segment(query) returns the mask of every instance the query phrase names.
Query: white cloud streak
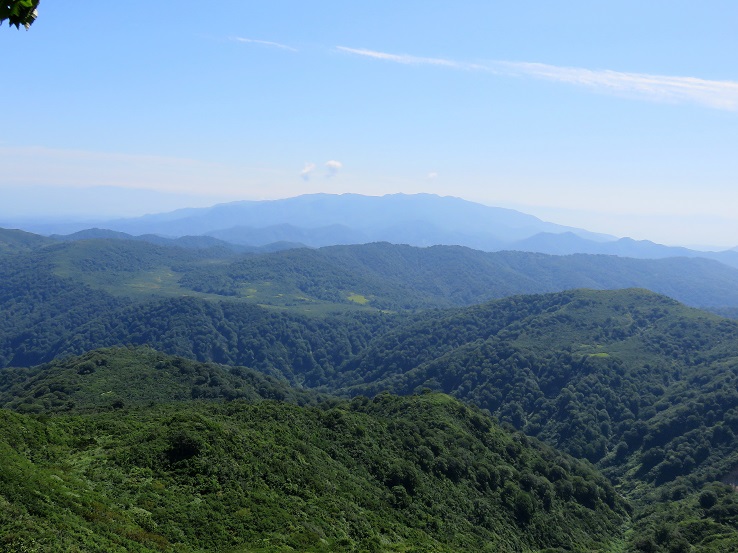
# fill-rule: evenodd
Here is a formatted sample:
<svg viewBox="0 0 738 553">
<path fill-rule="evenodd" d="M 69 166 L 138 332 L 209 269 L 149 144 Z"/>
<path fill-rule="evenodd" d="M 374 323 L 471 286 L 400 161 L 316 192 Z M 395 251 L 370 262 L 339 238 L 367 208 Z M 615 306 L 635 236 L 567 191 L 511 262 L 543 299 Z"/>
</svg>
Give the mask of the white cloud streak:
<svg viewBox="0 0 738 553">
<path fill-rule="evenodd" d="M 335 48 L 342 52 L 409 65 L 432 65 L 453 68 L 453 69 L 476 70 L 487 70 L 486 66 L 475 64 L 455 61 L 442 58 L 433 58 L 413 56 L 404 54 L 400 55 L 381 52 L 364 49 L 357 49 L 339 46 Z"/>
<path fill-rule="evenodd" d="M 231 40 L 242 43 L 256 44 L 295 52 L 299 51 L 297 49 L 280 43 L 269 41 L 254 39 L 239 37 L 233 37 Z"/>
<path fill-rule="evenodd" d="M 738 82 L 709 80 L 692 77 L 666 76 L 637 73 L 627 73 L 608 70 L 592 70 L 580 68 L 552 66 L 538 63 L 498 62 L 499 68 L 507 68 L 510 74 L 516 74 L 582 86 L 597 90 L 645 98 L 650 100 L 674 103 L 692 102 L 712 108 L 738 112 Z"/>
<path fill-rule="evenodd" d="M 585 87 L 597 92 L 614 94 L 639 99 L 670 103 L 693 103 L 711 108 L 729 111 L 738 111 L 738 82 L 709 80 L 692 77 L 669 76 L 558 66 L 539 63 L 498 61 L 487 62 L 483 64 L 462 62 L 441 58 L 433 58 L 393 54 L 364 49 L 358 49 L 338 46 L 337 50 L 350 54 L 408 65 L 429 65 L 469 71 L 479 71 L 504 76 L 528 77 Z"/>
</svg>

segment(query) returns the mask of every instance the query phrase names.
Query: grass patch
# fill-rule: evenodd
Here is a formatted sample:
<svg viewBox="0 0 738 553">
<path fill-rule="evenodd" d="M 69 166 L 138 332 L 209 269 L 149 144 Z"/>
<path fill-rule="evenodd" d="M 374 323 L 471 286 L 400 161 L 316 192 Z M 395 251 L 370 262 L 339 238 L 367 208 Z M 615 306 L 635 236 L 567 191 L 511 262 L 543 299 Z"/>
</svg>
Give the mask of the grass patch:
<svg viewBox="0 0 738 553">
<path fill-rule="evenodd" d="M 366 305 L 369 301 L 365 296 L 358 294 L 354 293 L 352 293 L 348 295 L 347 299 L 352 302 L 362 305 Z"/>
</svg>

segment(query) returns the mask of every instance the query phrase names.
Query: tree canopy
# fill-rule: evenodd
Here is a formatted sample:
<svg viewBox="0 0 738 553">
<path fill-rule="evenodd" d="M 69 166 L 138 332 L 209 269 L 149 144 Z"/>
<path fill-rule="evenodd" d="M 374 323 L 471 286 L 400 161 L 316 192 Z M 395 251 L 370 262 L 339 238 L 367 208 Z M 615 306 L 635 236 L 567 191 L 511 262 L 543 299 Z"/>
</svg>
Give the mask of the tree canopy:
<svg viewBox="0 0 738 553">
<path fill-rule="evenodd" d="M 27 30 L 35 20 L 37 16 L 37 6 L 41 0 L 5 0 L 0 3 L 0 25 L 7 19 L 9 26 L 16 26 L 18 29 L 22 24 Z"/>
</svg>

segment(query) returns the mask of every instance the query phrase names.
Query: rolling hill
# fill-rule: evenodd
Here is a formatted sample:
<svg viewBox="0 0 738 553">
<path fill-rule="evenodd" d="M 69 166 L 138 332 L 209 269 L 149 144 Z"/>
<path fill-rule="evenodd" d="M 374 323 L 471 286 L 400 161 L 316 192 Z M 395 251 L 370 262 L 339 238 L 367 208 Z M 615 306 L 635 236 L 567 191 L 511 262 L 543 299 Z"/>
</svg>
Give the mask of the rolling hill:
<svg viewBox="0 0 738 553">
<path fill-rule="evenodd" d="M 366 549 L 483 550 L 487 543 L 505 550 L 561 549 L 642 552 L 730 550 L 738 545 L 738 499 L 731 486 L 738 484 L 738 324 L 642 288 L 651 288 L 696 305 L 734 306 L 735 270 L 711 260 L 680 258 L 652 261 L 589 255 L 553 256 L 515 252 L 486 253 L 449 245 L 421 248 L 380 243 L 252 254 L 216 247 L 185 247 L 117 237 L 54 241 L 11 232 L 3 235 L 17 247 L 0 252 L 0 404 L 17 412 L 6 417 L 4 454 L 11 474 L 27 477 L 28 487 L 14 477 L 4 480 L 2 544 L 48 547 L 50 524 L 68 529 L 68 545 L 136 550 L 251 550 L 268 538 L 272 547 L 323 550 Z M 337 474 L 369 474 L 369 481 L 347 480 L 336 498 L 291 496 L 290 491 L 312 485 L 291 459 L 269 458 L 265 465 L 245 465 L 241 429 L 228 417 L 246 409 L 254 419 L 291 421 L 297 434 L 285 434 L 284 456 L 304 441 Z M 547 451 L 537 439 L 567 454 L 548 453 L 522 470 L 514 455 L 486 452 L 474 445 L 486 438 L 464 433 L 469 425 L 500 433 L 498 441 Z M 194 502 L 207 496 L 207 517 L 221 516 L 226 523 L 199 538 L 184 531 L 187 518 L 174 505 Z M 258 472 L 264 495 L 254 504 L 236 498 L 243 482 Z M 186 419 L 183 441 L 172 441 L 151 431 Z M 143 474 L 165 486 L 143 500 L 133 491 Z M 371 463 L 382 446 L 397 454 L 397 471 Z M 422 441 L 444 420 L 442 442 L 452 454 Z M 439 489 L 445 494 L 442 510 L 451 513 L 452 525 L 435 524 Z M 357 510 L 369 526 L 331 516 L 343 509 Z M 279 534 L 272 525 L 295 517 L 309 522 Z M 215 464 L 251 466 L 246 473 L 209 472 Z M 410 473 L 424 485 L 417 500 L 402 480 Z M 251 535 L 234 512 L 259 513 Z M 550 530 L 564 524 L 583 525 L 567 537 Z M 38 435 L 30 446 L 16 429 L 25 425 Z M 258 427 L 263 443 L 276 443 L 269 427 Z M 350 498 L 358 493 L 380 499 L 356 505 Z M 575 470 L 568 454 L 595 465 Z M 51 490 L 43 499 L 30 497 L 40 484 Z M 61 472 L 56 468 L 61 457 L 75 460 Z M 474 452 L 494 459 L 492 471 Z M 118 448 L 121 435 L 138 438 Z M 274 478 L 262 466 L 281 467 Z M 422 420 L 402 418 L 418 410 Z M 261 512 L 265 501 L 280 507 Z M 545 467 L 561 466 L 555 478 Z M 626 502 L 634 515 L 627 523 Z"/>
<path fill-rule="evenodd" d="M 609 289 L 643 287 L 697 307 L 727 309 L 738 307 L 738 271 L 712 260 L 684 257 L 649 260 L 599 255 L 573 255 L 557 256 L 519 252 L 484 252 L 456 246 L 413 247 L 380 243 L 312 249 L 296 248 L 279 251 L 239 252 L 221 243 L 192 237 L 170 240 L 145 237 L 86 238 L 85 232 L 75 240 L 59 242 L 26 234 L 23 255 L 7 260 L 6 270 L 19 274 L 20 266 L 54 274 L 121 297 L 161 296 L 166 297 L 189 295 L 211 299 L 220 298 L 308 310 L 323 305 L 335 308 L 350 306 L 390 310 L 469 305 L 515 294 L 552 292 L 576 288 Z M 95 231 L 92 236 L 109 236 L 109 232 Z M 274 245 L 270 249 L 277 250 L 290 247 Z"/>
<path fill-rule="evenodd" d="M 620 543 L 621 529 L 628 519 L 627 506 L 606 480 L 589 466 L 521 435 L 504 430 L 478 411 L 440 394 L 403 398 L 388 395 L 308 406 L 262 399 L 256 381 L 242 380 L 245 400 L 144 405 L 150 397 L 144 386 L 135 388 L 145 395 L 128 399 L 132 409 L 117 404 L 39 418 L 0 409 L 0 543 L 7 552 L 32 548 L 39 552 L 67 550 L 152 551 L 473 551 L 605 551 Z M 132 363 L 148 374 L 184 367 L 198 372 L 191 362 L 138 350 L 106 350 L 35 371 L 36 384 L 51 386 L 63 375 L 79 375 L 78 397 L 94 396 L 111 381 L 109 371 L 124 371 Z M 174 370 L 172 376 L 189 385 L 190 371 Z"/>
</svg>

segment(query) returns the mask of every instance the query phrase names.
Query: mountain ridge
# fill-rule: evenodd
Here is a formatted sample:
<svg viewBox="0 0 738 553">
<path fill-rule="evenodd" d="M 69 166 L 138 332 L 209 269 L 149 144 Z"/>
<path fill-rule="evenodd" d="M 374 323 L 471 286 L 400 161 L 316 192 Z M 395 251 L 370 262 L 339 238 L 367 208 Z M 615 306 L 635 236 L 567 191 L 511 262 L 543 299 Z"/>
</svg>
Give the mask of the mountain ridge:
<svg viewBox="0 0 738 553">
<path fill-rule="evenodd" d="M 609 236 L 543 221 L 536 217 L 511 209 L 488 206 L 454 197 L 429 194 L 388 194 L 384 196 L 367 196 L 356 194 L 328 194 L 320 193 L 275 200 L 244 200 L 218 204 L 205 208 L 185 208 L 168 212 L 132 218 L 106 219 L 104 225 L 94 225 L 131 234 L 160 234 L 166 236 L 181 236 L 187 234 L 202 234 L 238 226 L 264 227 L 286 223 L 306 229 L 321 227 L 331 224 L 343 224 L 362 230 L 379 226 L 383 228 L 408 220 L 419 220 L 439 223 L 443 229 L 453 225 L 467 233 L 494 233 L 502 228 L 518 229 L 520 239 L 537 231 L 577 232 L 594 239 L 611 239 Z M 90 224 L 80 223 L 76 230 L 88 229 Z M 53 234 L 49 226 L 44 226 L 44 234 Z M 65 225 L 62 234 L 68 234 L 70 226 Z"/>
<path fill-rule="evenodd" d="M 219 204 L 205 208 L 187 208 L 134 218 L 99 221 L 96 226 L 137 237 L 152 236 L 177 240 L 189 236 L 201 236 L 200 241 L 216 238 L 241 248 L 270 248 L 273 243 L 298 244 L 311 247 L 370 243 L 380 241 L 424 247 L 435 245 L 461 245 L 484 251 L 518 250 L 559 255 L 579 253 L 615 255 L 645 259 L 657 259 L 677 256 L 710 258 L 738 268 L 738 250 L 707 251 L 657 244 L 648 240 L 616 237 L 544 221 L 534 216 L 510 209 L 488 206 L 454 197 L 429 194 L 388 194 L 384 196 L 365 196 L 357 194 L 321 194 L 304 195 L 283 199 L 258 201 L 246 200 Z M 60 239 L 69 239 L 70 228 L 76 233 L 89 227 L 81 223 L 77 226 L 61 225 L 55 233 L 52 226 L 40 226 L 44 234 L 58 234 Z M 34 231 L 32 224 L 23 228 Z"/>
</svg>

